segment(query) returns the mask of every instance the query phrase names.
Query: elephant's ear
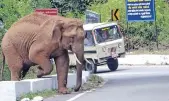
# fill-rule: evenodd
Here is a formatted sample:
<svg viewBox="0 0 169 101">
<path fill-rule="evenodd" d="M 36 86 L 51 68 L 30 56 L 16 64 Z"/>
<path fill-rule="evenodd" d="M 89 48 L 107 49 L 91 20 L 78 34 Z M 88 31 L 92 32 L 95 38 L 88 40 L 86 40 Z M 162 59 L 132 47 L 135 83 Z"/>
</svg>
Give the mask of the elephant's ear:
<svg viewBox="0 0 169 101">
<path fill-rule="evenodd" d="M 81 20 L 78 19 L 76 20 L 79 27 L 83 27 L 84 22 Z"/>
<path fill-rule="evenodd" d="M 79 27 L 79 23 L 78 23 L 77 19 L 75 19 L 71 18 L 71 19 L 66 20 L 64 24 L 63 23 L 63 28 L 62 33 L 63 31 L 63 36 L 70 37 L 76 36 L 77 34 L 77 28 Z"/>
<path fill-rule="evenodd" d="M 49 19 L 43 23 L 40 27 L 40 33 L 45 39 L 46 40 L 50 39 L 48 40 L 50 40 L 54 38 L 55 38 L 56 41 L 57 39 L 60 40 L 61 36 L 61 30 L 64 23 L 62 22 L 64 21 L 58 20 Z M 56 34 L 57 32 L 57 36 Z"/>
<path fill-rule="evenodd" d="M 75 20 L 77 21 L 78 28 L 77 33 L 78 31 L 77 36 L 80 37 L 84 37 L 84 31 L 83 26 L 84 22 L 81 20 L 79 19 Z"/>
</svg>

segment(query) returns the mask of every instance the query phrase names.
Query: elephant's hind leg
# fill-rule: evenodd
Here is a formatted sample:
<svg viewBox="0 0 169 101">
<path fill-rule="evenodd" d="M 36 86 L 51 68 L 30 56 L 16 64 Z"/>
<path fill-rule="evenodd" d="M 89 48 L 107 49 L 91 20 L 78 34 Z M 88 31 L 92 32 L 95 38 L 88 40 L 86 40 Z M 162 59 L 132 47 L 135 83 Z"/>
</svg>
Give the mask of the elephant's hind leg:
<svg viewBox="0 0 169 101">
<path fill-rule="evenodd" d="M 11 70 L 11 81 L 19 81 L 21 76 L 21 72 L 23 65 L 22 59 L 20 58 L 21 57 L 15 54 L 14 56 L 14 54 L 10 56 L 10 53 L 6 59 L 8 65 L 9 67 L 10 72 Z"/>
<path fill-rule="evenodd" d="M 57 76 L 58 82 L 58 87 L 59 93 L 66 94 L 70 93 L 67 88 L 66 86 L 67 84 L 68 68 L 69 68 L 69 58 L 67 50 L 65 50 L 64 54 L 56 58 L 54 58 L 56 66 L 57 75 L 59 76 Z"/>
</svg>

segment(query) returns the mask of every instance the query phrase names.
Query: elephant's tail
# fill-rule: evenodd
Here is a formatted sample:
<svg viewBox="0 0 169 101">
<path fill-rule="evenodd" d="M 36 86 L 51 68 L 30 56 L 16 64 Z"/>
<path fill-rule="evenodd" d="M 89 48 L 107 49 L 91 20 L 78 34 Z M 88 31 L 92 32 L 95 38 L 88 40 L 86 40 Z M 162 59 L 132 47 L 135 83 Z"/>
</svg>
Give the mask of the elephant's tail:
<svg viewBox="0 0 169 101">
<path fill-rule="evenodd" d="M 5 57 L 3 52 L 2 51 L 2 56 L 3 60 L 1 69 L 0 74 L 0 81 L 4 80 L 3 79 L 3 74 L 5 63 Z"/>
</svg>

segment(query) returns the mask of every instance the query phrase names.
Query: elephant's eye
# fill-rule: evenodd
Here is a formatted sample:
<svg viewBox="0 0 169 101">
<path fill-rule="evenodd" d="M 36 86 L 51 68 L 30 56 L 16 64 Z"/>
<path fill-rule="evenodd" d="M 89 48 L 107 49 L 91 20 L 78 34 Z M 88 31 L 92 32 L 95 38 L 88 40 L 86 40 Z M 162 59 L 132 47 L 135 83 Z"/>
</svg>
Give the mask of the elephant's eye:
<svg viewBox="0 0 169 101">
<path fill-rule="evenodd" d="M 70 29 L 74 29 L 72 28 L 75 26 L 71 25 L 69 27 Z"/>
<path fill-rule="evenodd" d="M 71 37 L 70 40 L 71 43 L 73 43 L 74 39 L 74 37 Z"/>
</svg>

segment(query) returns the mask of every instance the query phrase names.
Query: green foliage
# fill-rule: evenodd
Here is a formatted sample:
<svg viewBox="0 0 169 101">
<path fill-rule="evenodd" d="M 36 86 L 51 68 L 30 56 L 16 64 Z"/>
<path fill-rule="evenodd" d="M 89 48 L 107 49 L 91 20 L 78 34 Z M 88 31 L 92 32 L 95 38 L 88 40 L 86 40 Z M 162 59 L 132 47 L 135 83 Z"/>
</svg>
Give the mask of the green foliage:
<svg viewBox="0 0 169 101">
<path fill-rule="evenodd" d="M 102 86 L 104 83 L 105 82 L 103 78 L 99 76 L 95 75 L 90 75 L 88 78 L 87 82 L 83 84 L 81 88 L 79 89 L 82 91 L 90 90 L 95 88 L 102 87 Z"/>
<path fill-rule="evenodd" d="M 30 93 L 23 95 L 19 98 L 18 97 L 18 101 L 19 101 L 24 98 L 28 98 L 32 100 L 34 97 L 39 96 L 43 96 L 45 98 L 55 96 L 57 94 L 57 90 L 55 89 L 51 90 L 45 90 L 40 92 L 34 93 Z"/>
<path fill-rule="evenodd" d="M 7 65 L 6 64 L 3 72 L 3 79 L 4 81 L 8 81 L 11 80 L 11 75 L 9 69 Z"/>
<path fill-rule="evenodd" d="M 91 75 L 88 80 L 90 82 L 97 83 L 101 83 L 105 80 L 99 76 L 95 75 Z"/>
<path fill-rule="evenodd" d="M 11 25 L 12 24 L 19 18 L 20 18 L 25 15 L 31 12 L 31 8 L 29 4 L 30 4 L 31 1 L 29 0 L 21 0 L 23 1 L 19 0 L 2 0 L 1 2 L 0 0 L 0 4 L 1 4 L 5 5 L 1 8 L 0 9 L 0 16 L 3 20 L 5 23 L 5 28 L 6 28 L 8 29 Z"/>
<path fill-rule="evenodd" d="M 50 4 L 49 0 L 1 0 L 0 3 L 0 4 L 4 6 L 0 8 L 0 18 L 2 18 L 5 23 L 5 28 L 7 29 L 16 21 L 20 18 L 34 11 L 35 8 L 51 8 L 51 4 Z"/>
<path fill-rule="evenodd" d="M 32 8 L 35 8 L 33 9 L 38 8 L 51 8 L 52 6 L 49 0 L 31 0 L 31 4 L 30 2 Z"/>
<path fill-rule="evenodd" d="M 6 81 L 10 80 L 10 76 L 11 77 L 9 69 L 7 65 L 6 64 L 3 72 L 3 76 L 2 80 L 5 81 Z M 0 67 L 3 67 L 2 66 L 2 59 L 0 59 Z M 0 53 L 0 57 L 3 57 L 1 55 Z M 1 71 L 1 68 L 0 69 Z M 1 78 L 0 77 L 0 79 L 1 79 Z"/>
<path fill-rule="evenodd" d="M 79 18 L 83 15 L 80 14 L 84 14 L 87 8 L 91 6 L 93 4 L 99 4 L 99 3 L 103 4 L 107 2 L 107 0 L 59 0 L 61 1 L 57 0 L 50 0 L 53 8 L 59 8 L 59 13 L 64 16 L 66 16 L 68 12 L 71 12 L 73 15 L 73 17 Z"/>
</svg>

